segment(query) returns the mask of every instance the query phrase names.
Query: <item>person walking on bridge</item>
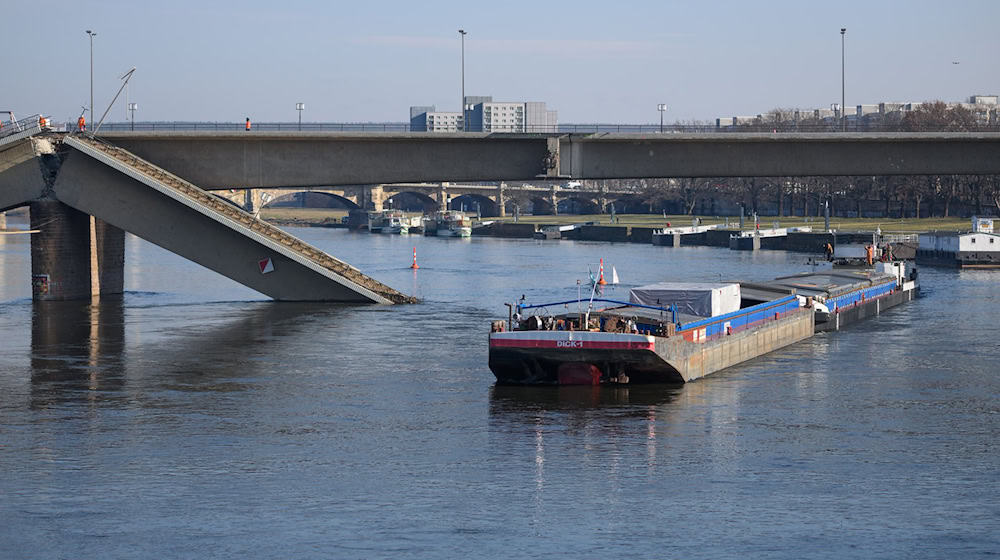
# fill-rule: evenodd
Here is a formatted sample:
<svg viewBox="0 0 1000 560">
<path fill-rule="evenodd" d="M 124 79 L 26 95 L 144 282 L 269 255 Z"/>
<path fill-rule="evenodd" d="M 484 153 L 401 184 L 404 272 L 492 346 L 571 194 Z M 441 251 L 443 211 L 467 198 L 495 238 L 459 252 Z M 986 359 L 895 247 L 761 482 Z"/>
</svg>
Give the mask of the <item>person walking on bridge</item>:
<svg viewBox="0 0 1000 560">
<path fill-rule="evenodd" d="M 249 117 L 247 117 L 246 120 L 245 125 L 245 129 L 246 131 L 250 131 L 251 129 L 251 122 Z"/>
</svg>

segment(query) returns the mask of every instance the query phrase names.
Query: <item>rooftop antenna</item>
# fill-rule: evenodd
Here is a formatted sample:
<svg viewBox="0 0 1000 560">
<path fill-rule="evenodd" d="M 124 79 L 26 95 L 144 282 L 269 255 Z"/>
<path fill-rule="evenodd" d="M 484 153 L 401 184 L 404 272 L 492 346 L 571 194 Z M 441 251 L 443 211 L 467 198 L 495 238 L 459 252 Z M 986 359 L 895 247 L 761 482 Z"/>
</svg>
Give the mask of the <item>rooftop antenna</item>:
<svg viewBox="0 0 1000 560">
<path fill-rule="evenodd" d="M 112 100 L 107 109 L 106 109 L 96 127 L 92 136 L 96 136 L 104 120 L 121 93 L 126 87 L 136 68 L 134 67 L 120 77 L 124 82 Z"/>
</svg>

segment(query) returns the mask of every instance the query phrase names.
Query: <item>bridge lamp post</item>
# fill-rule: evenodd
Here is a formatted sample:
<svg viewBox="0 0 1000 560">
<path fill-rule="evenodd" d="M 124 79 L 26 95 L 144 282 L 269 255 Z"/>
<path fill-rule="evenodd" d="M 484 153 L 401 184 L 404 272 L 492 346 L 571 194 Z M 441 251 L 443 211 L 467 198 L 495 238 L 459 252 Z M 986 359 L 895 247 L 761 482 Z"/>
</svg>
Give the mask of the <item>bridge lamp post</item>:
<svg viewBox="0 0 1000 560">
<path fill-rule="evenodd" d="M 90 38 L 90 118 L 91 126 L 93 126 L 94 118 L 94 105 L 93 66 L 94 68 L 93 59 L 93 38 L 98 34 L 90 30 L 86 30 L 86 32 Z"/>
<path fill-rule="evenodd" d="M 130 120 L 131 126 L 131 130 L 134 131 L 134 113 L 138 106 L 136 102 L 131 102 L 127 104 L 127 108 L 131 115 Z"/>
<path fill-rule="evenodd" d="M 667 108 L 666 104 L 659 104 L 658 103 L 657 108 L 660 113 L 660 132 L 662 135 L 663 131 L 663 114 L 664 112 Z"/>
<path fill-rule="evenodd" d="M 461 91 L 462 97 L 461 101 L 462 119 L 463 117 L 462 126 L 462 130 L 463 132 L 467 131 L 465 96 L 465 83 L 464 60 L 464 38 L 467 33 L 464 29 L 459 29 L 458 32 L 460 34 L 461 42 Z"/>
<path fill-rule="evenodd" d="M 845 42 L 846 28 L 841 28 L 840 33 L 842 37 L 842 101 L 841 105 L 842 109 L 841 115 L 842 123 L 842 131 L 846 132 L 846 114 L 845 81 Z"/>
<path fill-rule="evenodd" d="M 301 131 L 301 118 L 302 112 L 305 108 L 305 104 L 300 102 L 296 104 L 296 109 L 298 112 L 298 130 Z"/>
</svg>

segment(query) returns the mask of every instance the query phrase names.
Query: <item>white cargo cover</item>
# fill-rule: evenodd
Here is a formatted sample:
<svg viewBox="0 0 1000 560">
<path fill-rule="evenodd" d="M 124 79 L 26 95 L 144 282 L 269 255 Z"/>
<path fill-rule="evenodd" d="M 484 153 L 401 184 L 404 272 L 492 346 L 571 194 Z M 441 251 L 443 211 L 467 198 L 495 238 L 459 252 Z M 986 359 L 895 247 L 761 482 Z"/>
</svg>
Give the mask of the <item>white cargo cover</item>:
<svg viewBox="0 0 1000 560">
<path fill-rule="evenodd" d="M 740 310 L 741 296 L 740 285 L 736 283 L 725 284 L 719 283 L 680 283 L 666 282 L 637 287 L 630 291 L 630 303 L 668 308 L 672 304 L 677 304 L 678 312 L 703 317 L 712 317 Z"/>
</svg>

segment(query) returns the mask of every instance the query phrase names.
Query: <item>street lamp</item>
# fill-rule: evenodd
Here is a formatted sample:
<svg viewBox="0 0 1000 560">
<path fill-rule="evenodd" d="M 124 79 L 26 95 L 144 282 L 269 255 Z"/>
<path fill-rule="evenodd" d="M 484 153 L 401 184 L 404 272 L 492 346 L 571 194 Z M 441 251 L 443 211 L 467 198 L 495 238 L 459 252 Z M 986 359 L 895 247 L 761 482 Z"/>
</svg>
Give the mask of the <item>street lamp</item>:
<svg viewBox="0 0 1000 560">
<path fill-rule="evenodd" d="M 296 103 L 296 109 L 298 112 L 298 130 L 301 131 L 301 118 L 302 110 L 304 110 L 305 106 L 305 104 L 300 102 L 301 103 Z"/>
<path fill-rule="evenodd" d="M 841 28 L 840 31 L 842 38 L 842 100 L 841 107 L 842 131 L 846 131 L 846 110 L 845 87 L 845 40 L 846 28 Z"/>
<path fill-rule="evenodd" d="M 657 108 L 660 113 L 660 132 L 662 135 L 663 131 L 663 114 L 666 109 L 667 111 L 667 107 L 666 104 L 659 104 L 658 103 Z"/>
<path fill-rule="evenodd" d="M 94 98 L 93 75 L 93 38 L 98 34 L 90 30 L 86 30 L 86 32 L 90 38 L 90 117 L 91 125 L 93 125 L 94 119 Z"/>
<path fill-rule="evenodd" d="M 130 121 L 131 123 L 131 130 L 134 131 L 134 113 L 138 106 L 136 102 L 131 102 L 127 104 L 127 108 L 131 115 Z"/>
<path fill-rule="evenodd" d="M 462 100 L 461 104 L 463 121 L 462 124 L 462 130 L 463 132 L 467 131 L 466 115 L 465 96 L 464 62 L 464 38 L 467 33 L 464 29 L 458 29 L 461 39 L 461 80 Z"/>
</svg>

